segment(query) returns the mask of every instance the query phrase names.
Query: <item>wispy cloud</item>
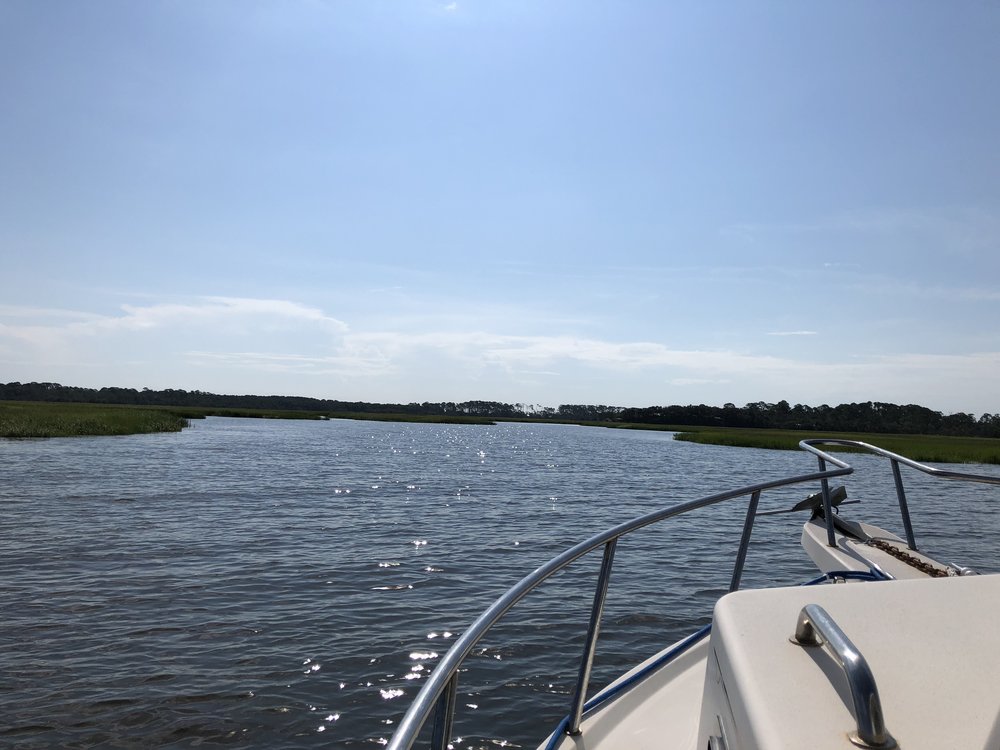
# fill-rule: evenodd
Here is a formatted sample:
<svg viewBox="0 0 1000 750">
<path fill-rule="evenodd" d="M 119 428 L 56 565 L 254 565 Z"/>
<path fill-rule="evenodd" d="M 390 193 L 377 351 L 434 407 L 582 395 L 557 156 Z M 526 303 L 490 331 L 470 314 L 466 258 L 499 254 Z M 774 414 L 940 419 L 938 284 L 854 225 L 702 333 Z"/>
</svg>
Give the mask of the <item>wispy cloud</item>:
<svg viewBox="0 0 1000 750">
<path fill-rule="evenodd" d="M 653 367 L 712 368 L 717 370 L 740 371 L 748 368 L 763 369 L 782 366 L 782 361 L 774 357 L 748 355 L 725 351 L 707 351 L 674 349 L 655 342 L 615 342 L 574 336 L 516 336 L 479 331 L 475 332 L 432 332 L 414 335 L 394 332 L 373 332 L 352 334 L 345 337 L 345 346 L 379 350 L 393 357 L 419 351 L 435 350 L 453 359 L 499 365 L 514 369 L 548 369 L 543 365 L 561 361 L 570 361 L 597 367 L 619 369 L 637 369 Z"/>
<path fill-rule="evenodd" d="M 284 300 L 219 297 L 205 297 L 192 304 L 161 304 L 149 306 L 122 305 L 124 315 L 106 318 L 98 323 L 108 326 L 130 328 L 149 328 L 181 322 L 195 322 L 221 318 L 229 319 L 248 318 L 258 318 L 288 321 L 302 321 L 320 324 L 340 333 L 347 330 L 347 325 L 341 321 L 326 315 L 319 309 Z"/>
<path fill-rule="evenodd" d="M 248 331 L 298 323 L 314 324 L 334 333 L 345 333 L 348 329 L 344 322 L 326 315 L 319 309 L 284 300 L 221 297 L 204 297 L 188 303 L 163 303 L 148 305 L 122 305 L 118 314 L 99 314 L 9 305 L 0 307 L 0 334 L 41 345 L 50 345 L 59 340 L 104 334 L 117 331 L 123 332 L 173 328 L 183 326 L 237 325 Z M 15 323 L 4 323 L 2 318 L 13 319 Z"/>
<path fill-rule="evenodd" d="M 971 409 L 973 404 L 991 404 L 995 374 L 1000 371 L 1000 353 L 935 354 L 913 353 L 846 359 L 793 359 L 744 350 L 677 348 L 655 341 L 617 341 L 574 335 L 516 335 L 487 330 L 356 330 L 320 309 L 285 300 L 220 297 L 202 297 L 183 303 L 129 304 L 113 315 L 7 306 L 0 308 L 0 351 L 5 362 L 18 364 L 17 377 L 55 380 L 65 371 L 71 383 L 83 373 L 102 384 L 159 384 L 163 387 L 202 388 L 212 385 L 227 392 L 307 392 L 334 397 L 369 400 L 492 398 L 511 390 L 521 399 L 558 402 L 565 398 L 626 405 L 695 401 L 787 400 L 813 404 L 866 400 L 922 403 L 937 408 Z M 770 331 L 774 336 L 813 336 L 815 330 Z M 595 384 L 590 391 L 577 386 L 587 382 Z"/>
<path fill-rule="evenodd" d="M 934 301 L 989 303 L 1000 302 L 1000 290 L 994 287 L 963 285 L 946 286 L 941 284 L 901 279 L 888 276 L 878 275 L 854 283 L 851 287 L 862 294 L 884 297 L 892 296 Z"/>
<path fill-rule="evenodd" d="M 741 223 L 728 225 L 720 229 L 720 236 L 761 248 L 806 251 L 812 256 L 823 257 L 823 253 L 835 254 L 835 258 L 824 257 L 822 268 L 857 271 L 871 267 L 873 257 L 884 256 L 895 258 L 904 253 L 913 260 L 918 252 L 926 254 L 935 262 L 947 257 L 958 257 L 968 261 L 981 260 L 984 253 L 994 254 L 1000 230 L 1000 214 L 972 207 L 940 207 L 936 208 L 878 208 L 843 212 L 809 221 L 781 223 Z M 896 273 L 907 273 L 905 264 L 894 269 Z"/>
<path fill-rule="evenodd" d="M 327 356 L 314 356 L 291 353 L 253 352 L 210 352 L 197 350 L 185 352 L 185 357 L 195 365 L 221 366 L 235 370 L 243 370 L 316 376 L 321 375 L 332 375 L 356 377 L 369 377 L 383 375 L 392 370 L 392 363 L 384 356 L 378 353 L 370 353 L 369 357 L 361 353 L 345 353 Z"/>
<path fill-rule="evenodd" d="M 758 223 L 748 222 L 731 224 L 721 228 L 721 233 L 750 238 L 765 238 L 780 234 L 806 234 L 840 232 L 871 233 L 921 232 L 963 237 L 970 241 L 988 240 L 995 237 L 1000 218 L 992 213 L 975 208 L 942 207 L 937 209 L 919 208 L 894 208 L 888 207 L 849 211 L 817 218 L 811 221 L 776 223 Z"/>
<path fill-rule="evenodd" d="M 458 10 L 458 2 L 450 2 L 442 8 L 447 12 L 454 12 Z"/>
<path fill-rule="evenodd" d="M 96 320 L 102 318 L 98 314 L 58 308 L 50 308 L 10 305 L 0 304 L 0 318 L 31 319 L 35 320 L 42 319 L 55 319 L 85 321 Z"/>
<path fill-rule="evenodd" d="M 689 386 L 712 385 L 717 385 L 729 383 L 731 380 L 723 378 L 719 379 L 705 378 L 674 378 L 669 381 L 670 385 L 677 386 Z"/>
</svg>

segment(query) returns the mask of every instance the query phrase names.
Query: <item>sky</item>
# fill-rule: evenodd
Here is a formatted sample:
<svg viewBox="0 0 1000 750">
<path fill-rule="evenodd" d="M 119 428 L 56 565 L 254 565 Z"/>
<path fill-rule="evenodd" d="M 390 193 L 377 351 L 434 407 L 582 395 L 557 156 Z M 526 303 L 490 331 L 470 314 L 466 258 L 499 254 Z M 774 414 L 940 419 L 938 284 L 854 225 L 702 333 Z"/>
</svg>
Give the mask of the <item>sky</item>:
<svg viewBox="0 0 1000 750">
<path fill-rule="evenodd" d="M 943 412 L 1000 413 L 1000 4 L 993 2 L 668 2 L 632 0 L 286 0 L 0 1 L 0 382 L 44 381 L 91 387 L 174 388 L 386 402 L 490 400 L 550 406 L 577 403 L 637 406 L 786 400 L 811 405 L 867 401 L 920 404 Z"/>
</svg>

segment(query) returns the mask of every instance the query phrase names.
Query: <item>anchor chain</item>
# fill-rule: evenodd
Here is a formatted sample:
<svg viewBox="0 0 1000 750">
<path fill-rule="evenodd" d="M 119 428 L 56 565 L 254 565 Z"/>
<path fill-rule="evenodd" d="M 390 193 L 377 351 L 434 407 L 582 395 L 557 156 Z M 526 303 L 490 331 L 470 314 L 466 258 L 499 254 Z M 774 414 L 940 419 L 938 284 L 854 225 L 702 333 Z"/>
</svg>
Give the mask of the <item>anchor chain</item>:
<svg viewBox="0 0 1000 750">
<path fill-rule="evenodd" d="M 936 567 L 917 557 L 885 541 L 877 539 L 868 539 L 865 544 L 872 546 L 885 552 L 891 556 L 924 573 L 930 577 L 947 577 L 951 574 L 946 570 Z"/>
</svg>

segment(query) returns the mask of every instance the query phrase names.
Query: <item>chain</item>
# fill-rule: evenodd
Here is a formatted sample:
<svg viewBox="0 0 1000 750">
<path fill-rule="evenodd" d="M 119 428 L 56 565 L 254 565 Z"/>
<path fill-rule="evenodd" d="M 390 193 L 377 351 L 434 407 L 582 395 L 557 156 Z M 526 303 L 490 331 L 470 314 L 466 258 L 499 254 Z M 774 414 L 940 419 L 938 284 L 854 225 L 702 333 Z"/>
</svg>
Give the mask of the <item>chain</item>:
<svg viewBox="0 0 1000 750">
<path fill-rule="evenodd" d="M 924 573 L 930 577 L 946 577 L 949 575 L 948 571 L 934 566 L 919 558 L 883 540 L 873 539 L 869 539 L 866 544 L 881 550 L 893 557 Z"/>
</svg>

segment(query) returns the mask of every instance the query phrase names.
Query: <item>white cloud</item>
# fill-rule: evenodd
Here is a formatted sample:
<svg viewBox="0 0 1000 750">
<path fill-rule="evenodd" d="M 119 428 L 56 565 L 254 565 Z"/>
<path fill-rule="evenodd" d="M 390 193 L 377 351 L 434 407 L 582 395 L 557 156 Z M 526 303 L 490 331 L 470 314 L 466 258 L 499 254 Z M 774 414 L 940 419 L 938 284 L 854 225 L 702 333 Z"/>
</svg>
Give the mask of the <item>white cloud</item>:
<svg viewBox="0 0 1000 750">
<path fill-rule="evenodd" d="M 769 356 L 759 356 L 720 351 L 676 350 L 654 342 L 615 342 L 568 336 L 519 336 L 480 332 L 438 332 L 413 335 L 389 332 L 351 334 L 345 338 L 345 346 L 373 348 L 392 356 L 402 356 L 420 350 L 436 350 L 453 359 L 501 365 L 513 369 L 547 369 L 542 365 L 559 361 L 571 361 L 596 367 L 633 369 L 655 367 L 708 368 L 730 372 L 783 367 L 783 361 Z"/>
<path fill-rule="evenodd" d="M 26 308 L 0 307 L 0 346 L 9 379 L 58 381 L 70 384 L 198 388 L 228 392 L 307 393 L 320 396 L 375 401 L 494 399 L 557 403 L 582 402 L 642 405 L 669 403 L 781 400 L 814 404 L 872 400 L 922 404 L 944 410 L 996 411 L 993 385 L 1000 368 L 1000 353 L 990 351 L 962 354 L 906 353 L 864 357 L 801 360 L 743 351 L 675 348 L 653 341 L 613 341 L 570 335 L 515 335 L 486 331 L 356 331 L 317 308 L 283 300 L 207 297 L 188 302 L 124 306 L 119 314 L 105 315 Z M 816 335 L 811 331 L 774 331 L 772 335 Z"/>
<path fill-rule="evenodd" d="M 692 386 L 725 384 L 731 382 L 731 380 L 727 379 L 693 378 L 674 378 L 669 381 L 670 385 L 677 386 Z"/>
<path fill-rule="evenodd" d="M 275 322 L 300 321 L 320 324 L 335 332 L 345 332 L 348 326 L 341 321 L 327 316 L 319 309 L 284 300 L 218 297 L 205 297 L 192 304 L 162 304 L 146 306 L 122 305 L 125 315 L 110 317 L 95 322 L 106 327 L 139 328 L 148 328 L 181 323 L 198 323 L 213 319 L 224 319 L 233 320 L 242 318 L 269 319 Z"/>
<path fill-rule="evenodd" d="M 35 319 L 44 318 L 78 320 L 96 320 L 102 316 L 96 314 L 64 309 L 8 305 L 0 304 L 0 318 L 24 318 Z"/>
<path fill-rule="evenodd" d="M 284 300 L 219 297 L 204 297 L 187 304 L 163 303 L 144 306 L 123 304 L 120 314 L 99 314 L 23 306 L 0 306 L 0 335 L 43 346 L 51 346 L 71 340 L 120 332 L 166 329 L 194 326 L 208 331 L 213 326 L 224 326 L 250 332 L 306 324 L 317 326 L 332 334 L 342 334 L 348 330 L 347 324 L 326 315 L 319 309 Z M 3 318 L 16 319 L 14 324 L 3 323 Z"/>
<path fill-rule="evenodd" d="M 457 11 L 458 7 L 458 2 L 452 2 L 446 5 L 442 8 L 447 12 L 453 12 Z"/>
<path fill-rule="evenodd" d="M 349 352 L 328 356 L 312 356 L 292 353 L 187 351 L 184 356 L 193 363 L 208 366 L 221 366 L 236 371 L 255 371 L 315 376 L 330 375 L 357 377 L 371 377 L 385 374 L 393 369 L 391 361 L 381 354 L 374 353 L 369 356 Z"/>
<path fill-rule="evenodd" d="M 792 331 L 778 331 L 768 332 L 767 335 L 772 336 L 810 336 L 817 335 L 817 331 L 805 330 L 794 330 Z"/>
</svg>

